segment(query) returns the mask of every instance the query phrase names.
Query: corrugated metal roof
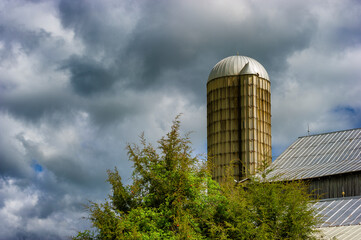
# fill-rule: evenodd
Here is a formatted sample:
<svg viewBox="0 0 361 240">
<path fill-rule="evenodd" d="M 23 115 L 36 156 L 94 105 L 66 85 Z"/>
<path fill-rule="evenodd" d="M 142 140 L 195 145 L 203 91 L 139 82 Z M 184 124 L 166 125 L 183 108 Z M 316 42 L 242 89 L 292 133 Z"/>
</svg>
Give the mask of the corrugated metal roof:
<svg viewBox="0 0 361 240">
<path fill-rule="evenodd" d="M 319 226 L 320 228 L 327 227 L 348 226 L 353 225 L 361 225 L 361 196 L 356 197 L 352 197 L 332 199 L 323 200 L 318 202 L 313 205 L 317 209 L 318 215 L 322 216 L 322 224 Z"/>
<path fill-rule="evenodd" d="M 334 236 L 338 239 L 361 239 L 361 196 L 357 196 L 359 197 L 341 198 L 324 200 L 317 202 L 314 206 L 317 210 L 319 215 L 322 216 L 323 223 L 317 229 L 320 230 L 320 234 L 317 234 L 318 237 L 322 239 L 332 239 Z"/>
<path fill-rule="evenodd" d="M 276 176 L 280 176 L 281 179 L 303 179 L 319 177 L 344 173 L 349 172 L 361 171 L 361 129 L 351 129 L 353 130 L 348 130 L 301 137 L 296 141 L 287 149 L 270 165 L 273 170 L 268 177 Z"/>
<path fill-rule="evenodd" d="M 316 236 L 320 239 L 324 239 L 335 240 L 333 239 L 342 240 L 357 240 L 361 239 L 361 225 L 356 225 L 352 226 L 347 226 L 335 227 L 319 228 L 320 232 L 320 234 L 316 234 Z"/>
<path fill-rule="evenodd" d="M 259 74 L 259 76 L 265 79 L 269 80 L 269 77 L 267 72 L 263 66 L 257 61 L 256 60 L 249 57 L 243 56 L 232 56 L 225 58 L 220 61 L 214 66 L 209 75 L 208 81 L 209 81 L 216 78 L 227 76 L 243 75 L 248 74 Z M 246 66 L 246 69 L 242 72 L 241 73 L 242 69 Z"/>
</svg>

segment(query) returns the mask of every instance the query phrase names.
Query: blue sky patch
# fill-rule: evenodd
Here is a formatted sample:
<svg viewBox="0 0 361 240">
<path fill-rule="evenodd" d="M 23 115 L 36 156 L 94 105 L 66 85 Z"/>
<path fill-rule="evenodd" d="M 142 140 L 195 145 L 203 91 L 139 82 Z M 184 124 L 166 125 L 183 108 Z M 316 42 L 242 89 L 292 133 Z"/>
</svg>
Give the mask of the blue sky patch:
<svg viewBox="0 0 361 240">
<path fill-rule="evenodd" d="M 43 168 L 42 165 L 41 165 L 35 160 L 34 159 L 32 166 L 32 167 L 34 170 L 34 171 L 38 173 L 43 172 Z"/>
<path fill-rule="evenodd" d="M 349 115 L 353 115 L 357 113 L 357 109 L 353 108 L 350 106 L 339 106 L 335 108 L 334 111 L 334 112 L 339 113 L 341 113 Z"/>
</svg>

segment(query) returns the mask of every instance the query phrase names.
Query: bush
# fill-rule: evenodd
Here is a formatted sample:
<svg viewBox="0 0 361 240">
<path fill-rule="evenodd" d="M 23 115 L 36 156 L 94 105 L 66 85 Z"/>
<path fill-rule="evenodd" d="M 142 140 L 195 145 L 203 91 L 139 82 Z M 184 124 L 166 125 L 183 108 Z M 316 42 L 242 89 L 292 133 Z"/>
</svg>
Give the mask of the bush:
<svg viewBox="0 0 361 240">
<path fill-rule="evenodd" d="M 299 182 L 268 182 L 263 178 L 252 178 L 247 183 L 235 184 L 231 178 L 221 186 L 211 179 L 209 168 L 206 163 L 198 157 L 193 157 L 189 138 L 180 136 L 179 131 L 180 121 L 176 118 L 169 133 L 158 141 L 158 149 L 147 143 L 143 135 L 141 138 L 141 145 L 128 145 L 127 149 L 129 158 L 133 163 L 132 185 L 124 186 L 116 168 L 112 171 L 108 171 L 108 181 L 112 186 L 112 193 L 107 201 L 102 204 L 91 202 L 88 207 L 95 232 L 80 232 L 74 239 L 310 239 L 315 225 L 318 221 L 313 209 L 309 207 L 310 199 L 306 191 L 306 186 Z"/>
</svg>

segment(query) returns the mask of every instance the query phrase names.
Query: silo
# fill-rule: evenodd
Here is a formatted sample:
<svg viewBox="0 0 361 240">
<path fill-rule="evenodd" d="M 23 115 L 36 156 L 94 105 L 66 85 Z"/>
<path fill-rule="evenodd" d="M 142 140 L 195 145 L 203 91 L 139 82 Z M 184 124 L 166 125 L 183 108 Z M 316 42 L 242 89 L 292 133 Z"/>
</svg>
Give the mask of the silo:
<svg viewBox="0 0 361 240">
<path fill-rule="evenodd" d="M 220 183 L 225 180 L 226 169 L 230 169 L 234 179 L 238 181 L 256 173 L 262 167 L 264 163 L 270 164 L 272 160 L 271 145 L 271 103 L 270 82 L 268 74 L 264 67 L 258 62 L 251 58 L 243 56 L 232 56 L 224 59 L 217 63 L 210 72 L 207 84 L 207 148 L 213 168 L 212 177 Z"/>
</svg>

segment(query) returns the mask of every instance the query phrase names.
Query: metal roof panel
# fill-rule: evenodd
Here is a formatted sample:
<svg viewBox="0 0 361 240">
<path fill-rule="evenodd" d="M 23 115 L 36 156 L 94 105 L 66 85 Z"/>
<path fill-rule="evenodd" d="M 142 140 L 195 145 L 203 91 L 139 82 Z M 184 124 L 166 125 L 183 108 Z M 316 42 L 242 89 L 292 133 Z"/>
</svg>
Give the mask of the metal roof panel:
<svg viewBox="0 0 361 240">
<path fill-rule="evenodd" d="M 356 225 L 352 226 L 331 227 L 319 228 L 320 232 L 320 233 L 316 235 L 322 239 L 334 239 L 353 240 L 357 240 L 361 239 L 361 225 Z"/>
<path fill-rule="evenodd" d="M 318 215 L 322 216 L 322 224 L 318 227 L 332 227 L 341 226 L 356 225 L 361 224 L 361 196 L 356 197 L 352 197 L 331 199 L 323 200 L 318 202 L 313 205 L 318 211 Z"/>
<path fill-rule="evenodd" d="M 276 159 L 270 166 L 274 170 L 271 172 L 269 177 L 278 176 L 282 179 L 303 179 L 319 177 L 344 173 L 349 172 L 361 171 L 361 129 L 352 129 L 348 130 L 328 133 L 308 136 L 299 138 Z"/>
</svg>

